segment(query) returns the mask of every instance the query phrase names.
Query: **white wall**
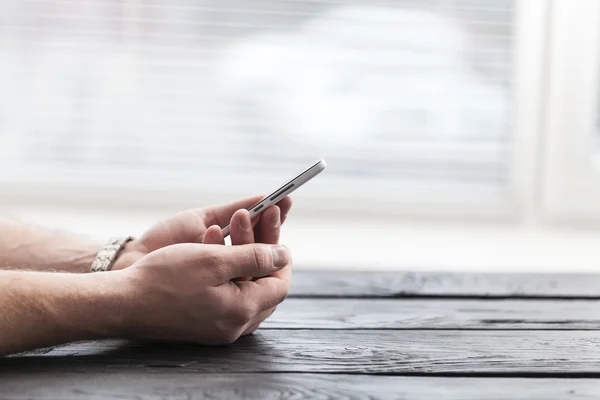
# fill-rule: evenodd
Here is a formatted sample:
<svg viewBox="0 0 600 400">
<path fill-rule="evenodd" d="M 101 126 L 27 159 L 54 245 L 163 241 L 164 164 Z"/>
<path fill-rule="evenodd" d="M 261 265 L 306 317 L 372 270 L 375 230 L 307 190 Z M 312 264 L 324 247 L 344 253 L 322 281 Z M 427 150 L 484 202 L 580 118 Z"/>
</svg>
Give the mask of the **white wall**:
<svg viewBox="0 0 600 400">
<path fill-rule="evenodd" d="M 421 222 L 398 219 L 386 221 L 370 222 L 366 219 L 329 220 L 295 214 L 293 210 L 283 232 L 282 243 L 289 245 L 299 268 L 377 269 L 467 271 L 492 272 L 506 271 L 523 272 L 552 272 L 556 271 L 575 272 L 600 272 L 600 231 L 581 228 L 555 227 L 544 227 L 524 224 L 516 225 L 494 222 L 481 223 Z M 104 209 L 98 210 L 31 207 L 12 207 L 10 212 L 31 223 L 86 234 L 102 240 L 114 235 L 139 234 L 154 221 L 169 215 L 165 210 L 146 211 L 140 212 Z"/>
</svg>

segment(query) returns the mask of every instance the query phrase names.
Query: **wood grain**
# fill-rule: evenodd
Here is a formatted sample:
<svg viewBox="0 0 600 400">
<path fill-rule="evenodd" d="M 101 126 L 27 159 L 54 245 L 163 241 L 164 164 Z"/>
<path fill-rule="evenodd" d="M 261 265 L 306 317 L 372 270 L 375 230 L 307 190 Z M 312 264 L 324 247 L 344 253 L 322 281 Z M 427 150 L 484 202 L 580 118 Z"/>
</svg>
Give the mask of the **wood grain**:
<svg viewBox="0 0 600 400">
<path fill-rule="evenodd" d="M 308 297 L 312 296 L 329 297 L 401 297 L 424 296 L 464 297 L 559 297 L 582 298 L 600 298 L 600 274 L 497 274 L 475 273 L 445 273 L 374 271 L 329 271 L 300 269 L 295 272 L 291 293 L 291 297 Z"/>
<path fill-rule="evenodd" d="M 263 328 L 294 329 L 481 329 L 600 329 L 600 300 L 528 300 L 434 299 L 308 299 L 290 298 L 278 307 L 277 311 L 263 324 Z"/>
<path fill-rule="evenodd" d="M 530 374 L 561 376 L 589 374 L 600 377 L 600 335 L 594 331 L 490 331 L 376 330 L 367 331 L 303 330 L 263 330 L 250 337 L 243 338 L 233 345 L 225 347 L 203 347 L 186 345 L 129 343 L 121 340 L 76 343 L 47 350 L 44 354 L 29 354 L 0 360 L 0 372 L 15 371 L 108 371 L 118 368 L 142 371 L 154 368 L 173 368 L 190 371 L 239 373 L 246 372 L 360 373 L 371 374 L 420 374 L 485 375 L 520 376 Z"/>
<path fill-rule="evenodd" d="M 600 275 L 548 275 L 399 273 L 391 272 L 342 272 L 301 270 L 296 272 L 291 296 L 257 334 L 243 338 L 231 346 L 214 347 L 115 340 L 74 343 L 0 359 L 0 399 L 60 398 L 181 399 L 293 398 L 350 399 L 403 398 L 420 399 L 443 398 L 459 400 L 488 399 L 594 399 L 600 397 L 598 381 L 584 378 L 600 378 L 600 279 Z"/>
<path fill-rule="evenodd" d="M 544 399 L 548 400 L 595 399 L 600 398 L 600 387 L 597 380 L 585 379 L 538 379 L 506 378 L 500 379 L 478 378 L 405 377 L 313 374 L 201 374 L 168 370 L 160 373 L 120 372 L 109 372 L 105 374 L 68 373 L 26 374 L 0 374 L 0 398 L 16 400 L 35 399 L 45 400 L 56 399 L 87 399 L 156 400 L 199 399 L 224 400 L 247 399 L 319 399 L 323 400 L 338 399 L 352 400 L 393 398 L 400 399 L 425 400 L 435 399 L 462 400 L 510 399 L 519 400 Z"/>
</svg>

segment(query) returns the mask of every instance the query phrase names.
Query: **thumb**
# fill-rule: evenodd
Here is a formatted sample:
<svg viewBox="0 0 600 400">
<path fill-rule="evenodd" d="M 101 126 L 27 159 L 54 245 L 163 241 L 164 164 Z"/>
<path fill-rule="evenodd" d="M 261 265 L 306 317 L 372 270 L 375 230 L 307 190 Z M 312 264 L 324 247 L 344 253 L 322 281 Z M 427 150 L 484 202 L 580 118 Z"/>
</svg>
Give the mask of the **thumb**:
<svg viewBox="0 0 600 400">
<path fill-rule="evenodd" d="M 277 245 L 255 244 L 246 244 L 248 245 L 228 246 L 216 246 L 210 250 L 215 252 L 214 256 L 218 257 L 222 262 L 221 267 L 215 269 L 219 283 L 223 283 L 240 276 L 260 278 L 274 273 L 286 266 L 291 262 L 291 257 L 288 250 L 285 247 Z"/>
</svg>

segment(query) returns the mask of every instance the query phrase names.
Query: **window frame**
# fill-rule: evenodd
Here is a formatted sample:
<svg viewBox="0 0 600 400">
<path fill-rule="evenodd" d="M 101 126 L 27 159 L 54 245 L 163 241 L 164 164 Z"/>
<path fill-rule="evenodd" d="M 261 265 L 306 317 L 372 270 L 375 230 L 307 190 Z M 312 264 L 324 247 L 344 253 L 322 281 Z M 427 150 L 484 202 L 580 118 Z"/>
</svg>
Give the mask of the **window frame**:
<svg viewBox="0 0 600 400">
<path fill-rule="evenodd" d="M 549 26 L 549 69 L 546 84 L 548 91 L 546 98 L 544 144 L 544 159 L 542 165 L 542 190 L 541 209 L 545 219 L 555 222 L 586 222 L 600 220 L 600 170 L 594 167 L 592 161 L 592 141 L 598 119 L 600 57 L 600 3 L 594 0 L 581 0 L 576 2 L 565 0 L 556 0 L 551 11 Z"/>
</svg>

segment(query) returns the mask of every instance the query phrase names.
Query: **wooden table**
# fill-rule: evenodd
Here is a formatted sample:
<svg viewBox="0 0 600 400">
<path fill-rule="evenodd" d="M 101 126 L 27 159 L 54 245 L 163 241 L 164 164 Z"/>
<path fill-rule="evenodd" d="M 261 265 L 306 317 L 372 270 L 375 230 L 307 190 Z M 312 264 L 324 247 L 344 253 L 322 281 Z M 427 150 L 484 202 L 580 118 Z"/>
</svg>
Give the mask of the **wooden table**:
<svg viewBox="0 0 600 400">
<path fill-rule="evenodd" d="M 600 335 L 600 275 L 512 275 L 304 271 L 295 272 L 293 294 L 257 333 L 227 347 L 206 347 L 186 345 L 135 343 L 119 340 L 75 343 L 20 355 L 0 360 L 0 399 L 59 399 L 66 398 L 155 399 L 320 398 L 370 399 L 375 398 L 417 399 L 600 399 Z"/>
</svg>

